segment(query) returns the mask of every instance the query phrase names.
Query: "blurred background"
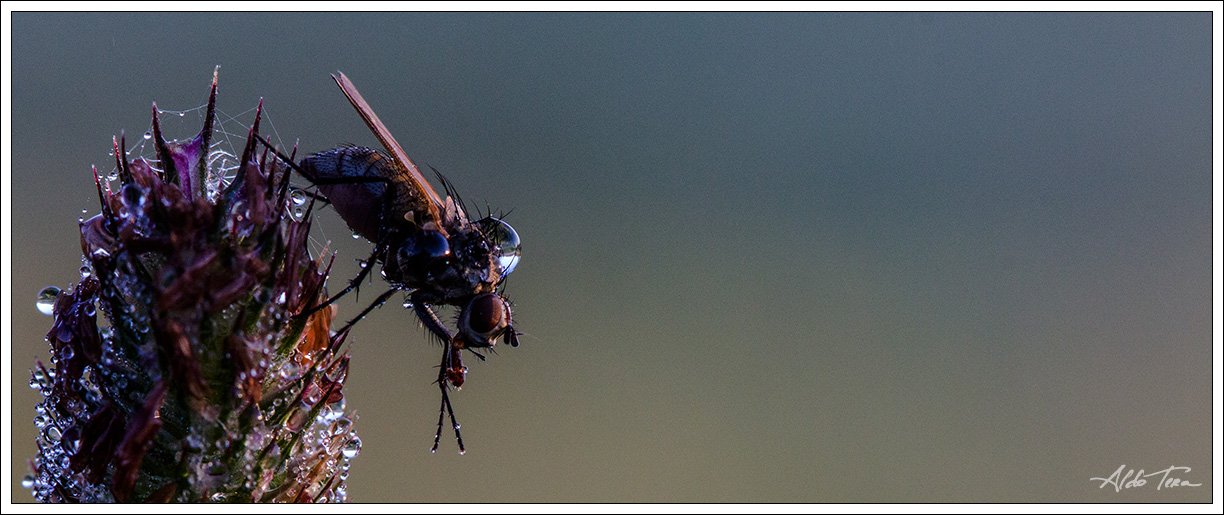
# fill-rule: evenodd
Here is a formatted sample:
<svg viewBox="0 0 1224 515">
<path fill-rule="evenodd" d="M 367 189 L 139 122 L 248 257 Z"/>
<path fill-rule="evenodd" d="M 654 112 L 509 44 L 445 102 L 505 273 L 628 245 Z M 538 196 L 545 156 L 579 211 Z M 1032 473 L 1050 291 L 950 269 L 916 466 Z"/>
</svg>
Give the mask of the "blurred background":
<svg viewBox="0 0 1224 515">
<path fill-rule="evenodd" d="M 33 307 L 39 289 L 76 280 L 80 254 L 76 221 L 97 209 L 89 165 L 110 168 L 110 137 L 125 129 L 134 147 L 149 124 L 149 102 L 185 113 L 168 135 L 187 138 L 197 130 L 213 67 L 220 64 L 220 103 L 226 132 L 243 133 L 261 96 L 278 140 L 311 153 L 343 143 L 377 144 L 327 75 L 339 68 L 351 77 L 413 158 L 446 172 L 467 200 L 507 211 L 524 241 L 524 257 L 508 286 L 524 343 L 471 366 L 465 389 L 453 397 L 469 451 L 460 457 L 448 433 L 438 454 L 430 455 L 438 400 L 432 377 L 438 354 L 410 314 L 391 302 L 360 325 L 352 337 L 353 368 L 346 391 L 364 446 L 348 480 L 353 501 L 777 501 L 1209 501 L 1211 496 L 1212 256 L 1211 13 L 551 14 L 242 14 L 14 13 L 12 21 L 13 265 L 12 390 L 13 500 L 33 500 L 18 484 L 33 453 L 35 391 L 25 387 L 51 321 Z M 1200 488 L 1101 490 L 1097 481 L 1124 464 L 1150 471 L 1185 465 Z M 351 277 L 371 244 L 353 238 L 333 210 L 318 213 L 316 238 L 340 252 L 333 282 Z M 350 298 L 340 317 L 360 309 Z"/>
</svg>

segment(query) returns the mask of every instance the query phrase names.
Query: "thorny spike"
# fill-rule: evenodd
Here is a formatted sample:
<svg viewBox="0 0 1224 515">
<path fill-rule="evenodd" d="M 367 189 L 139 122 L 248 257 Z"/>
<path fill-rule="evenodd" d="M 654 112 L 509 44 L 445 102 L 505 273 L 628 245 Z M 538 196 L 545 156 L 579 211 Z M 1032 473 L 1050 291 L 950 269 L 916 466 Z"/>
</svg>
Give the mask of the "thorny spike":
<svg viewBox="0 0 1224 515">
<path fill-rule="evenodd" d="M 121 130 L 120 138 L 112 137 L 114 155 L 116 163 L 116 169 L 121 179 L 121 184 L 127 184 L 132 182 L 132 176 L 130 170 L 130 166 L 126 157 L 125 135 Z"/>
<path fill-rule="evenodd" d="M 257 107 L 254 120 L 251 127 L 248 132 L 247 144 L 243 152 L 242 159 L 239 167 L 246 167 L 254 157 L 256 142 L 258 139 L 262 139 L 259 135 L 259 126 L 262 115 L 262 107 L 263 99 L 261 98 Z"/>
<path fill-rule="evenodd" d="M 259 161 L 259 169 L 266 171 L 269 169 L 266 166 L 268 152 L 266 146 L 264 150 L 261 154 Z M 271 200 L 272 188 L 268 188 L 265 193 L 266 200 Z M 274 177 L 269 176 L 269 181 L 273 181 Z M 279 209 L 279 203 L 278 206 Z"/>
<path fill-rule="evenodd" d="M 101 213 L 105 219 L 110 219 L 111 217 L 109 206 L 106 196 L 103 191 L 102 187 L 102 183 L 97 170 L 96 165 L 91 165 L 91 170 L 94 178 L 95 184 L 101 207 Z"/>
<path fill-rule="evenodd" d="M 198 184 L 196 194 L 202 197 L 205 193 L 208 170 L 208 158 L 212 134 L 216 116 L 216 104 L 219 70 L 220 66 L 216 66 L 214 70 L 210 93 L 205 115 L 204 124 L 199 136 L 200 140 L 200 148 L 195 181 Z"/>
<path fill-rule="evenodd" d="M 155 146 L 156 155 L 162 167 L 164 180 L 173 184 L 178 184 L 181 188 L 190 185 L 182 185 L 168 145 L 164 138 L 160 127 L 159 114 L 156 102 L 152 102 L 152 129 Z"/>
<path fill-rule="evenodd" d="M 290 174 L 293 168 L 285 167 L 282 176 L 281 183 L 278 188 L 278 196 L 275 204 L 278 209 L 284 209 L 286 206 L 286 196 L 287 198 L 290 182 Z M 306 217 L 303 217 L 302 221 L 306 221 Z"/>
</svg>

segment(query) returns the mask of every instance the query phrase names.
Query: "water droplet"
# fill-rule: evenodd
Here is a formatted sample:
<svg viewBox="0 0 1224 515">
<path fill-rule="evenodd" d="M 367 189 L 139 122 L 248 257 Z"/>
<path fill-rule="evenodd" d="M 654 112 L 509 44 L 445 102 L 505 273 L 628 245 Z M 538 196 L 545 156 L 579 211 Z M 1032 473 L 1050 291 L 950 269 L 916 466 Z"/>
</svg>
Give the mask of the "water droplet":
<svg viewBox="0 0 1224 515">
<path fill-rule="evenodd" d="M 22 488 L 27 489 L 32 489 L 35 484 L 35 478 L 30 475 L 25 475 L 22 480 L 21 484 Z"/>
<path fill-rule="evenodd" d="M 52 315 L 56 301 L 61 292 L 60 289 L 54 286 L 48 286 L 39 292 L 36 302 L 36 307 L 38 311 L 45 315 Z"/>
<path fill-rule="evenodd" d="M 61 437 L 62 433 L 56 426 L 52 425 L 47 428 L 44 432 L 44 437 L 50 442 L 58 442 Z"/>
<path fill-rule="evenodd" d="M 414 303 L 409 300 L 407 300 L 401 305 L 406 309 L 413 309 L 414 307 Z"/>
<path fill-rule="evenodd" d="M 183 112 L 179 112 L 178 115 L 180 117 L 184 117 L 185 115 L 185 111 Z"/>
<path fill-rule="evenodd" d="M 60 352 L 61 355 L 64 360 L 70 360 L 74 355 L 74 351 L 71 346 L 64 346 Z"/>
<path fill-rule="evenodd" d="M 150 131 L 146 131 L 143 136 L 144 140 L 148 140 L 152 138 L 152 132 Z"/>
<path fill-rule="evenodd" d="M 342 454 L 346 459 L 351 459 L 357 456 L 360 451 L 362 444 L 360 438 L 355 436 L 345 444 L 342 450 Z"/>
<path fill-rule="evenodd" d="M 79 271 L 82 279 L 92 277 L 92 269 L 88 266 L 82 266 Z"/>
<path fill-rule="evenodd" d="M 352 235 L 353 240 L 354 239 L 358 239 L 360 236 L 358 234 L 354 233 Z"/>
<path fill-rule="evenodd" d="M 498 264 L 502 277 L 508 276 L 514 270 L 521 258 L 521 241 L 517 233 L 508 223 L 496 218 L 485 218 L 475 223 L 498 250 Z"/>
<path fill-rule="evenodd" d="M 302 190 L 298 189 L 293 189 L 290 194 L 290 199 L 294 205 L 299 206 L 305 204 L 306 200 L 306 195 Z"/>
<path fill-rule="evenodd" d="M 351 420 L 347 418 L 341 418 L 335 421 L 332 430 L 333 435 L 340 435 L 346 433 L 350 428 L 352 424 Z"/>
<path fill-rule="evenodd" d="M 304 220 L 306 213 L 306 209 L 300 206 L 298 206 L 293 209 L 291 213 L 292 219 L 296 222 L 300 222 Z"/>
<path fill-rule="evenodd" d="M 303 395 L 303 402 L 311 406 L 312 406 L 320 401 L 322 393 L 321 389 L 310 384 Z"/>
</svg>

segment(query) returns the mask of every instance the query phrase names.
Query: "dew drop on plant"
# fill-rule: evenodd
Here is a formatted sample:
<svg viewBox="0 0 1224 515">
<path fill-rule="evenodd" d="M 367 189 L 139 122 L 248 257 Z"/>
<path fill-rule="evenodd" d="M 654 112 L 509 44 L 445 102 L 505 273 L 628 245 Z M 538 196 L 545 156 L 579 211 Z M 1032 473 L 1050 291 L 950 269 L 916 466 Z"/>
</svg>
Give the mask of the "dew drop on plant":
<svg viewBox="0 0 1224 515">
<path fill-rule="evenodd" d="M 322 393 L 321 389 L 312 385 L 308 385 L 302 399 L 305 404 L 312 406 L 320 401 Z"/>
<path fill-rule="evenodd" d="M 342 453 L 345 458 L 350 459 L 355 458 L 360 451 L 362 443 L 359 437 L 355 436 L 347 442 L 342 449 Z"/>
<path fill-rule="evenodd" d="M 61 291 L 60 289 L 54 286 L 48 286 L 39 292 L 36 302 L 36 307 L 38 311 L 45 315 L 52 315 L 55 303 Z"/>
<path fill-rule="evenodd" d="M 306 200 L 306 196 L 302 190 L 298 189 L 293 189 L 290 194 L 290 198 L 293 204 L 299 206 L 305 204 Z"/>
<path fill-rule="evenodd" d="M 27 475 L 23 477 L 21 484 L 22 488 L 28 489 L 32 489 L 35 483 L 35 479 L 32 475 Z"/>
<path fill-rule="evenodd" d="M 151 131 L 146 131 L 143 136 L 144 139 L 147 140 L 151 139 L 152 135 Z"/>
</svg>

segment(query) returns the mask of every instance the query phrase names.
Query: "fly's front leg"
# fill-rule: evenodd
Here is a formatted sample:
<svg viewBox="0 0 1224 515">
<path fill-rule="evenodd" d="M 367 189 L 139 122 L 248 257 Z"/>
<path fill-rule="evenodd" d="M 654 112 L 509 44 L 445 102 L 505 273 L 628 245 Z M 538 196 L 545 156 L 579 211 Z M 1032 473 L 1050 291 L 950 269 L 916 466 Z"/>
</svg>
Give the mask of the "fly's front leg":
<svg viewBox="0 0 1224 515">
<path fill-rule="evenodd" d="M 453 336 L 428 305 L 413 298 L 413 310 L 428 331 L 442 342 L 443 352 L 436 381 L 439 386 L 441 397 L 438 420 L 434 442 L 430 452 L 436 452 L 439 444 L 445 418 L 448 414 L 455 435 L 460 454 L 466 453 L 462 438 L 459 424 L 450 401 L 448 392 L 451 384 L 457 388 L 462 385 L 466 368 L 462 365 L 461 354 L 462 349 L 455 345 Z"/>
</svg>

